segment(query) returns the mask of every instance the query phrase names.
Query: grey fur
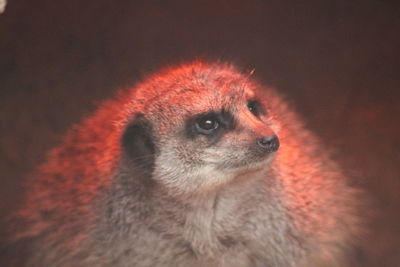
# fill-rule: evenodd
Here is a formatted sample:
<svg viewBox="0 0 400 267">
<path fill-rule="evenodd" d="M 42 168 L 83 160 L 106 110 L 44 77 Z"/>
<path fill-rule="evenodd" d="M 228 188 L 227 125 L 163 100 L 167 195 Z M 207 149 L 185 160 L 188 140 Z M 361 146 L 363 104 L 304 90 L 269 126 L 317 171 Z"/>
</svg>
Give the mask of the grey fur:
<svg viewBox="0 0 400 267">
<path fill-rule="evenodd" d="M 357 191 L 349 187 L 338 167 L 329 159 L 328 152 L 321 147 L 314 136 L 305 129 L 298 118 L 272 89 L 261 86 L 238 72 L 230 65 L 195 62 L 161 72 L 107 103 L 93 116 L 70 131 L 62 145 L 51 152 L 47 163 L 41 167 L 29 184 L 26 205 L 13 217 L 22 226 L 12 233 L 12 241 L 27 244 L 26 266 L 220 266 L 344 266 L 346 254 L 358 232 L 359 224 L 357 214 Z M 203 135 L 192 139 L 185 137 L 185 122 L 188 117 L 210 110 L 227 109 L 233 113 L 236 121 L 234 129 L 223 134 L 218 141 L 211 144 Z M 281 148 L 275 153 L 262 153 L 257 150 L 255 137 L 276 132 L 281 142 Z M 130 124 L 140 117 L 143 133 L 133 137 L 140 139 L 127 145 L 137 149 L 130 152 L 121 141 Z M 254 118 L 244 107 L 249 97 L 259 99 L 268 111 L 259 118 Z M 133 156 L 141 149 L 140 158 Z"/>
</svg>

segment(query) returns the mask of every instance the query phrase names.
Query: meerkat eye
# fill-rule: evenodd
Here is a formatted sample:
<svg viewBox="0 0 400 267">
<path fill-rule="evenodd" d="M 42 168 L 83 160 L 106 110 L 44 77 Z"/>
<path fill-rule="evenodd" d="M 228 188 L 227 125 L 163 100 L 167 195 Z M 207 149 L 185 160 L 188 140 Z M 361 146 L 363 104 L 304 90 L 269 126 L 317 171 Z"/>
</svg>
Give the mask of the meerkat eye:
<svg viewBox="0 0 400 267">
<path fill-rule="evenodd" d="M 196 129 L 199 133 L 207 135 L 212 133 L 219 127 L 219 123 L 216 117 L 211 115 L 207 115 L 203 117 L 202 117 L 197 120 L 195 125 L 196 127 Z"/>
<path fill-rule="evenodd" d="M 248 100 L 247 107 L 252 114 L 257 117 L 261 114 L 261 107 L 260 103 L 256 100 L 250 100 L 249 102 Z"/>
</svg>

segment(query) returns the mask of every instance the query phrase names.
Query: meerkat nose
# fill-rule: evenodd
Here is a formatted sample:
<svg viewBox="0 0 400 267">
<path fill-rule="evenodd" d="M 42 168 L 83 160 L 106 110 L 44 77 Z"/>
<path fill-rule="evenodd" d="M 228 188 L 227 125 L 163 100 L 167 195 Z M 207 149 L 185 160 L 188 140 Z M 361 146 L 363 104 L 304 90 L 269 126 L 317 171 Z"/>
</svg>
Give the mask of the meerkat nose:
<svg viewBox="0 0 400 267">
<path fill-rule="evenodd" d="M 264 149 L 269 152 L 274 152 L 278 150 L 280 144 L 279 141 L 278 137 L 275 135 L 271 135 L 273 136 L 263 136 L 257 139 L 257 144 L 263 149 Z"/>
</svg>

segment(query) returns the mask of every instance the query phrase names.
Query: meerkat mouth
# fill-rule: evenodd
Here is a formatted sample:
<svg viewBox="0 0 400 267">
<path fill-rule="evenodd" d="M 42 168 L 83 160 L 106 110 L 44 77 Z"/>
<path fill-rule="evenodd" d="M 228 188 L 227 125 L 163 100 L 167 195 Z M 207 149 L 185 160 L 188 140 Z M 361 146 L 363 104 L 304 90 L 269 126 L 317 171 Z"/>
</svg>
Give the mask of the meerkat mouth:
<svg viewBox="0 0 400 267">
<path fill-rule="evenodd" d="M 274 157 L 275 152 L 271 152 L 269 155 L 259 158 L 250 159 L 241 161 L 229 162 L 228 162 L 224 164 L 216 166 L 218 170 L 230 172 L 247 172 L 257 170 L 261 170 L 265 169 L 269 167 L 271 161 Z"/>
</svg>

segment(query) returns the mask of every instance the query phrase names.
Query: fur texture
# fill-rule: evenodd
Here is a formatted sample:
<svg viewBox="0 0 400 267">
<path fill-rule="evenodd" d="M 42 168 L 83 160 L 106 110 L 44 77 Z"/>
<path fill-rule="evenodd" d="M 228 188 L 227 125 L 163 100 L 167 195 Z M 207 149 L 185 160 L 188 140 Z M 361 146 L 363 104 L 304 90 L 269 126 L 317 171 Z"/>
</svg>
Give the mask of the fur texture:
<svg viewBox="0 0 400 267">
<path fill-rule="evenodd" d="M 241 74 L 232 65 L 216 63 L 194 62 L 189 64 L 165 69 L 129 90 L 121 91 L 118 97 L 105 103 L 93 116 L 71 129 L 60 146 L 51 151 L 47 161 L 29 181 L 25 206 L 14 216 L 10 238 L 26 255 L 23 259 L 25 266 L 279 266 L 344 266 L 346 255 L 358 231 L 357 192 L 348 186 L 338 166 L 330 160 L 328 154 L 274 90 L 260 85 L 248 75 Z M 258 139 L 278 135 L 280 147 L 261 147 Z M 211 134 L 201 125 L 217 121 Z"/>
</svg>

